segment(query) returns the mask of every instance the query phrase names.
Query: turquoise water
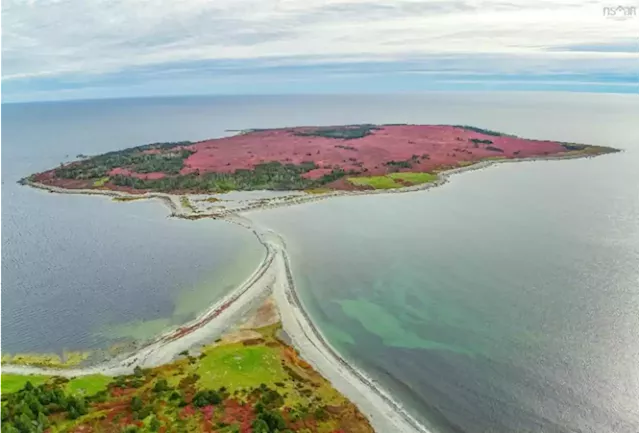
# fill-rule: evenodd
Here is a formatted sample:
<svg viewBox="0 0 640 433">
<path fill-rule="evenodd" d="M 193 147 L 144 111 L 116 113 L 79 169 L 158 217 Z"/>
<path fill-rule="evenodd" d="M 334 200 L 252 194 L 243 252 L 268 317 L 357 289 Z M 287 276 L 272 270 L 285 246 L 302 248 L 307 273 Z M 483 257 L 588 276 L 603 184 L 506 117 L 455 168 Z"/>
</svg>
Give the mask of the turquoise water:
<svg viewBox="0 0 640 433">
<path fill-rule="evenodd" d="M 637 105 L 608 115 L 597 109 L 601 103 L 593 99 L 591 115 L 573 121 L 552 110 L 539 112 L 536 123 L 548 122 L 549 138 L 572 140 L 624 148 L 625 152 L 591 159 L 505 164 L 457 176 L 442 188 L 416 193 L 341 198 L 249 215 L 284 234 L 291 251 L 295 277 L 304 303 L 327 337 L 348 359 L 369 371 L 413 409 L 414 413 L 437 431 L 496 432 L 633 432 L 638 430 L 638 333 L 638 134 Z M 497 122 L 499 129 L 525 135 L 517 126 L 521 111 L 515 103 L 510 117 Z"/>
</svg>

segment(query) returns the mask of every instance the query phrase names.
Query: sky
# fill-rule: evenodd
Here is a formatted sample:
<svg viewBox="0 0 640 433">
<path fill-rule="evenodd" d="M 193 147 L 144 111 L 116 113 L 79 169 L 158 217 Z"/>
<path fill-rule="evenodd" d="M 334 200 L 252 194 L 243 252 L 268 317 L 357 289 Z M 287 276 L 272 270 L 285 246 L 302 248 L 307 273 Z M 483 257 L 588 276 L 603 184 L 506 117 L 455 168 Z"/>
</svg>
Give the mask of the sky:
<svg viewBox="0 0 640 433">
<path fill-rule="evenodd" d="M 586 0 L 384 0 L 18 0 L 2 0 L 2 102 L 196 94 L 273 94 L 418 92 L 436 90 L 521 90 L 638 93 L 638 1 L 618 4 Z"/>
</svg>

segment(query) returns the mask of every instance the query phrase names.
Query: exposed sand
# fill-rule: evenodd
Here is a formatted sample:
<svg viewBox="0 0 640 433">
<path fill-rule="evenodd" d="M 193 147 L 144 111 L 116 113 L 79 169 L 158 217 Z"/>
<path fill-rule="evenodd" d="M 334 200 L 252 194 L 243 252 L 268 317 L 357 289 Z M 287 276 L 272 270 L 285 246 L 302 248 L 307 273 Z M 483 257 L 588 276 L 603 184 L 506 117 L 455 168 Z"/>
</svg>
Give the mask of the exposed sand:
<svg viewBox="0 0 640 433">
<path fill-rule="evenodd" d="M 240 325 L 240 329 L 255 329 L 275 324 L 280 321 L 280 317 L 277 304 L 273 296 L 269 296 L 264 302 L 249 319 Z"/>
</svg>

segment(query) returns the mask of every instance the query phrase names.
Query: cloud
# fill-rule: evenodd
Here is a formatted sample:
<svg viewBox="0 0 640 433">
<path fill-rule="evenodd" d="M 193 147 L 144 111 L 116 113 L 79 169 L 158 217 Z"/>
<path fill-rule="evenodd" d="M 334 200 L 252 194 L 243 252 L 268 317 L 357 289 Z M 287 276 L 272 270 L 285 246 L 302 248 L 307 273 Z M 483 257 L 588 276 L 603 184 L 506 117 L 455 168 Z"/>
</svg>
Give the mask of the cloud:
<svg viewBox="0 0 640 433">
<path fill-rule="evenodd" d="M 637 20 L 611 20 L 603 15 L 603 3 L 583 0 L 492 1 L 389 0 L 378 2 L 367 0 L 198 0 L 180 1 L 158 0 L 7 0 L 2 3 L 3 42 L 2 47 L 2 68 L 3 86 L 12 95 L 69 82 L 100 88 L 102 82 L 126 86 L 138 85 L 152 79 L 204 80 L 203 74 L 213 74 L 217 80 L 237 80 L 239 75 L 257 77 L 261 71 L 268 83 L 277 78 L 268 71 L 279 71 L 282 80 L 299 79 L 299 74 L 313 74 L 314 69 L 333 74 L 381 73 L 430 72 L 509 74 L 524 70 L 543 73 L 561 70 L 585 74 L 593 68 L 620 74 L 637 73 Z M 612 65 L 604 68 L 603 61 Z"/>
</svg>

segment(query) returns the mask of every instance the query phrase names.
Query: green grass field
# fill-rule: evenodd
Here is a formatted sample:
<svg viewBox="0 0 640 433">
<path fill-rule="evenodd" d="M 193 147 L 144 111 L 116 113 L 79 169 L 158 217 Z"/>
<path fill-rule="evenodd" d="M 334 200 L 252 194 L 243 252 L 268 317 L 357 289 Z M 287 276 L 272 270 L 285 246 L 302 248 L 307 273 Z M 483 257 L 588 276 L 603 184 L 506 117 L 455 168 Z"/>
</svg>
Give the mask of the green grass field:
<svg viewBox="0 0 640 433">
<path fill-rule="evenodd" d="M 103 177 L 101 178 L 96 180 L 93 184 L 94 187 L 101 187 L 105 185 L 108 182 L 110 178 L 108 177 Z"/>
<path fill-rule="evenodd" d="M 369 177 L 362 177 L 348 178 L 348 181 L 357 186 L 367 186 L 371 187 L 375 189 L 393 189 L 402 187 L 403 185 L 394 181 L 393 179 L 387 176 L 373 176 Z"/>
<path fill-rule="evenodd" d="M 12 393 L 22 389 L 27 382 L 31 382 L 33 386 L 34 385 L 38 385 L 43 383 L 47 381 L 48 377 L 47 376 L 33 375 L 25 375 L 7 374 L 3 373 L 1 376 L 1 390 L 3 394 L 8 393 Z"/>
<path fill-rule="evenodd" d="M 348 181 L 357 186 L 367 186 L 376 189 L 391 189 L 400 188 L 409 184 L 414 185 L 437 181 L 437 175 L 430 173 L 399 172 L 383 176 L 357 177 L 348 178 Z"/>
<path fill-rule="evenodd" d="M 398 180 L 416 185 L 430 182 L 437 180 L 437 175 L 430 173 L 426 173 L 402 172 L 400 173 L 393 173 L 388 175 L 391 179 Z"/>
<path fill-rule="evenodd" d="M 264 346 L 245 346 L 240 343 L 222 346 L 206 352 L 204 357 L 200 360 L 197 373 L 201 376 L 197 386 L 207 388 L 216 388 L 224 386 L 231 391 L 241 388 L 254 386 L 261 383 L 270 384 L 284 380 L 286 375 L 280 363 L 280 356 L 276 349 Z"/>
<path fill-rule="evenodd" d="M 102 375 L 96 374 L 94 375 L 83 376 L 72 379 L 66 384 L 66 391 L 72 394 L 93 395 L 100 391 L 107 389 L 107 385 L 112 381 L 112 378 Z"/>
</svg>

